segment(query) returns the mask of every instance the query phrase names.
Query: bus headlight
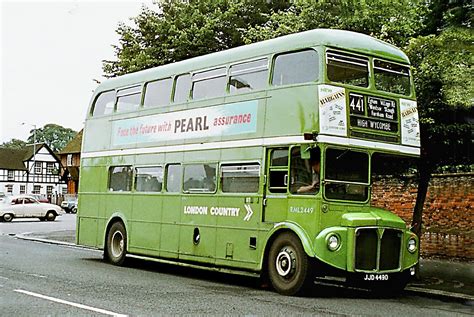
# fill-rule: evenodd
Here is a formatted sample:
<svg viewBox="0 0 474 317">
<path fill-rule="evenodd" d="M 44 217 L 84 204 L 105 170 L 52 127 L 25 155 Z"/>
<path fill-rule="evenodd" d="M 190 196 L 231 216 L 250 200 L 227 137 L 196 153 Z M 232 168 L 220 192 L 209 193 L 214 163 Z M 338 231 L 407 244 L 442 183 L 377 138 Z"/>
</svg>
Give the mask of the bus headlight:
<svg viewBox="0 0 474 317">
<path fill-rule="evenodd" d="M 328 238 L 327 240 L 327 244 L 328 248 L 330 251 L 334 251 L 338 249 L 340 245 L 340 241 L 339 237 L 335 234 L 331 234 Z"/>
<path fill-rule="evenodd" d="M 410 253 L 414 253 L 415 252 L 417 248 L 416 239 L 412 237 L 408 241 L 407 248 Z"/>
</svg>

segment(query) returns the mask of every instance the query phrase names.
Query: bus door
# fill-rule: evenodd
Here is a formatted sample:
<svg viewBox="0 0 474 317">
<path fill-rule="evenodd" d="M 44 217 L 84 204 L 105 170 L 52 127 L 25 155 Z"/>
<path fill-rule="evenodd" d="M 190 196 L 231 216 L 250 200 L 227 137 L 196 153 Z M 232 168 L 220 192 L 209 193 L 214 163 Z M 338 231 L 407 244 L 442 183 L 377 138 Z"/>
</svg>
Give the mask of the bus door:
<svg viewBox="0 0 474 317">
<path fill-rule="evenodd" d="M 318 147 L 311 148 L 306 146 L 302 147 L 298 145 L 290 148 L 281 148 L 269 149 L 267 153 L 268 164 L 267 171 L 267 181 L 264 204 L 264 214 L 263 221 L 268 222 L 291 221 L 299 224 L 310 232 L 315 231 L 318 223 L 318 219 L 320 204 L 320 181 L 319 177 L 320 159 L 320 151 Z"/>
<path fill-rule="evenodd" d="M 289 177 L 289 147 L 280 147 L 278 148 L 272 148 L 267 150 L 266 184 L 265 189 L 263 220 L 265 222 L 277 222 L 287 220 L 287 210 L 288 206 L 287 204 Z"/>
<path fill-rule="evenodd" d="M 319 147 L 301 146 L 295 146 L 290 149 L 290 167 L 289 184 L 288 207 L 288 220 L 298 224 L 309 234 L 315 236 L 319 226 L 319 213 L 321 202 L 320 185 L 321 181 L 320 178 L 321 156 Z"/>
<path fill-rule="evenodd" d="M 258 241 L 260 241 L 259 236 L 259 225 L 261 221 L 261 206 L 262 196 L 259 192 L 260 188 L 261 170 L 261 164 L 258 162 L 236 162 L 232 163 L 223 163 L 220 167 L 220 189 L 221 193 L 218 199 L 218 205 L 215 209 L 211 211 L 217 219 L 216 260 L 216 264 L 243 267 L 250 269 L 255 269 L 260 256 Z"/>
</svg>

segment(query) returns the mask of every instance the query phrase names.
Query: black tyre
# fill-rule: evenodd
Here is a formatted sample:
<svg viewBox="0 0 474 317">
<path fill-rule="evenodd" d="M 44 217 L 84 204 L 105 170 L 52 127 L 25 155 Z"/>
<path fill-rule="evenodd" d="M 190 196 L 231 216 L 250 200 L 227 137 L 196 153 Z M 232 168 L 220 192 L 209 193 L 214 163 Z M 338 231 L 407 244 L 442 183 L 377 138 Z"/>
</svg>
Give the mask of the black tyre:
<svg viewBox="0 0 474 317">
<path fill-rule="evenodd" d="M 56 213 L 52 211 L 48 211 L 45 218 L 46 218 L 47 221 L 54 221 L 56 218 Z"/>
<path fill-rule="evenodd" d="M 291 232 L 285 232 L 277 237 L 271 246 L 268 257 L 268 273 L 271 284 L 278 293 L 285 295 L 293 295 L 300 294 L 312 285 L 313 279 L 312 265 L 309 258 L 305 252 L 299 238 Z"/>
<path fill-rule="evenodd" d="M 74 207 L 71 209 L 71 213 L 76 214 L 77 212 L 77 207 L 78 206 Z"/>
<path fill-rule="evenodd" d="M 110 228 L 107 233 L 106 245 L 106 249 L 104 251 L 104 255 L 106 260 L 115 265 L 121 265 L 124 263 L 126 256 L 127 244 L 127 240 L 126 231 L 124 226 L 122 222 L 114 222 Z"/>
<path fill-rule="evenodd" d="M 7 222 L 11 222 L 13 218 L 14 218 L 12 214 L 7 214 L 9 213 L 5 214 L 4 214 L 2 218 L 3 220 L 3 221 Z"/>
</svg>

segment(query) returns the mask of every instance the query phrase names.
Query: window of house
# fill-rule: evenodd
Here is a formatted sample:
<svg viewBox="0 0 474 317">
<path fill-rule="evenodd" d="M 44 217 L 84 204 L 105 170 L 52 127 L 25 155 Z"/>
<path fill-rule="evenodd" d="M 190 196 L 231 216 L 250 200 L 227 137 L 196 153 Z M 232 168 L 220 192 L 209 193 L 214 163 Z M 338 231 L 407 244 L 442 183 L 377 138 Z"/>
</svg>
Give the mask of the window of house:
<svg viewBox="0 0 474 317">
<path fill-rule="evenodd" d="M 301 51 L 281 54 L 276 56 L 274 63 L 274 68 L 273 72 L 272 85 L 277 86 L 301 83 L 311 82 L 318 79 L 319 71 L 319 64 L 318 53 L 311 49 Z"/>
<path fill-rule="evenodd" d="M 109 172 L 109 191 L 131 191 L 132 185 L 132 176 L 133 174 L 131 166 L 116 166 L 114 167 L 110 167 Z"/>
<path fill-rule="evenodd" d="M 194 164 L 192 165 L 186 165 L 184 168 L 183 192 L 193 193 L 215 192 L 216 186 L 216 164 Z"/>
<path fill-rule="evenodd" d="M 47 186 L 46 191 L 47 195 L 51 195 L 53 191 L 53 186 Z"/>
<path fill-rule="evenodd" d="M 268 62 L 267 58 L 266 58 L 234 65 L 230 66 L 230 74 L 229 81 L 230 93 L 239 93 L 262 89 L 267 86 L 268 78 Z"/>
<path fill-rule="evenodd" d="M 113 113 L 114 109 L 115 99 L 115 91 L 107 91 L 109 92 L 104 92 L 99 95 L 96 99 L 93 107 L 92 114 L 94 116 L 104 115 Z"/>
<path fill-rule="evenodd" d="M 340 52 L 328 51 L 326 55 L 327 70 L 327 74 L 329 81 L 338 82 L 350 85 L 364 87 L 368 87 L 369 71 L 369 63 L 368 58 Z"/>
<path fill-rule="evenodd" d="M 137 86 L 128 88 L 117 91 L 117 107 L 116 111 L 121 112 L 132 111 L 138 109 L 141 103 L 141 86 Z"/>
<path fill-rule="evenodd" d="M 10 170 L 8 170 L 7 175 L 7 180 L 11 181 L 14 180 L 14 171 Z"/>
<path fill-rule="evenodd" d="M 225 95 L 226 89 L 226 67 L 222 67 L 217 69 L 197 73 L 193 75 L 193 80 L 192 93 L 193 99 L 200 99 L 216 97 Z"/>
<path fill-rule="evenodd" d="M 236 193 L 257 193 L 259 188 L 260 170 L 260 164 L 256 163 L 252 163 L 250 164 L 226 164 L 221 166 L 221 184 L 223 192 Z"/>
<path fill-rule="evenodd" d="M 168 79 L 163 79 L 147 83 L 145 87 L 144 107 L 154 107 L 168 105 L 170 101 L 172 89 L 172 83 L 173 83 L 171 78 L 166 78 Z"/>
<path fill-rule="evenodd" d="M 6 190 L 8 194 L 12 194 L 13 192 L 13 185 L 9 184 L 5 186 L 6 188 Z"/>
<path fill-rule="evenodd" d="M 175 82 L 174 102 L 177 103 L 185 102 L 188 100 L 191 88 L 191 78 L 190 74 L 183 74 L 176 77 Z"/>
<path fill-rule="evenodd" d="M 181 192 L 182 170 L 182 166 L 179 164 L 171 164 L 166 167 L 166 191 L 169 192 Z"/>
<path fill-rule="evenodd" d="M 34 185 L 33 190 L 33 194 L 40 194 L 41 192 L 41 186 L 39 185 Z"/>
<path fill-rule="evenodd" d="M 135 185 L 135 190 L 139 192 L 160 192 L 162 188 L 163 178 L 163 169 L 160 165 L 156 167 L 140 167 L 136 168 Z"/>
<path fill-rule="evenodd" d="M 26 186 L 24 185 L 20 185 L 20 194 L 25 194 L 26 192 Z"/>
<path fill-rule="evenodd" d="M 54 170 L 54 163 L 50 162 L 48 162 L 47 165 L 46 170 L 47 168 L 47 174 L 53 174 Z"/>
<path fill-rule="evenodd" d="M 40 162 L 35 162 L 34 167 L 34 173 L 37 174 L 41 174 L 42 172 L 42 163 Z"/>
<path fill-rule="evenodd" d="M 66 160 L 66 166 L 72 166 L 72 154 L 68 154 Z"/>
</svg>

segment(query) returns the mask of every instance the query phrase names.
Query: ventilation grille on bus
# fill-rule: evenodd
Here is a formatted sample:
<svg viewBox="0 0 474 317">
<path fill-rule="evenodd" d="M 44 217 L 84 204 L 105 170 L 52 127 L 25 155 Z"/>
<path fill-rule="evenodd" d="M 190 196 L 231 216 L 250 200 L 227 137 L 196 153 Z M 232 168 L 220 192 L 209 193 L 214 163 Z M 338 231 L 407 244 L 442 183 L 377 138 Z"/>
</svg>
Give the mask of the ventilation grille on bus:
<svg viewBox="0 0 474 317">
<path fill-rule="evenodd" d="M 401 231 L 392 229 L 384 229 L 381 238 L 379 236 L 376 228 L 369 228 L 365 229 L 359 229 L 356 231 L 355 262 L 355 269 L 365 271 L 388 271 L 400 269 L 400 255 L 401 239 L 402 235 Z"/>
</svg>

